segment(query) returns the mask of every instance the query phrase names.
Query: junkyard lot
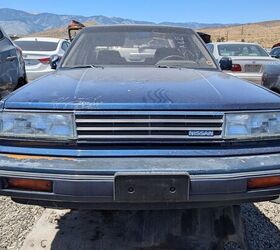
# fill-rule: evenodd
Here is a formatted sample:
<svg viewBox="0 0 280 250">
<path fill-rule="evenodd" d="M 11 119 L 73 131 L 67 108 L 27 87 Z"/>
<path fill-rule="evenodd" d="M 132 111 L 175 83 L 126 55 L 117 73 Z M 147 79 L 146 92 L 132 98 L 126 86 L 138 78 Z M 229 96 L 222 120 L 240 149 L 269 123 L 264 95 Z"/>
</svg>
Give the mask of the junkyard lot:
<svg viewBox="0 0 280 250">
<path fill-rule="evenodd" d="M 78 245 L 80 249 L 87 249 L 92 246 L 92 249 L 107 249 L 102 247 L 102 239 L 105 237 L 98 224 L 102 218 L 102 213 L 94 211 L 78 211 L 64 210 L 44 209 L 40 207 L 15 204 L 8 198 L 0 197 L 0 239 L 0 249 L 77 249 Z M 242 205 L 241 210 L 248 244 L 250 249 L 280 249 L 280 205 L 269 202 L 263 203 Z"/>
</svg>

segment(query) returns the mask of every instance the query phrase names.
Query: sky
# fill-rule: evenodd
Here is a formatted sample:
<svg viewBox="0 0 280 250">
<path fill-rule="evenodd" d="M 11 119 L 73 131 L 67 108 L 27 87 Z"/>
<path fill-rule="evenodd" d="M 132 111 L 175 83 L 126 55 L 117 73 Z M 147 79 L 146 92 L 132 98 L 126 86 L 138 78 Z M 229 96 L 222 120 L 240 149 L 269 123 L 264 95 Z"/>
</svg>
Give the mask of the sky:
<svg viewBox="0 0 280 250">
<path fill-rule="evenodd" d="M 178 22 L 222 23 L 243 23 L 256 22 L 268 20 L 279 20 L 280 0 L 232 0 L 228 1 L 224 0 L 139 0 L 0 0 L 0 8 L 12 8 L 34 13 L 48 12 L 58 14 L 80 15 L 89 16 L 100 15 L 128 18 L 136 20 L 159 22 L 165 21 Z"/>
</svg>

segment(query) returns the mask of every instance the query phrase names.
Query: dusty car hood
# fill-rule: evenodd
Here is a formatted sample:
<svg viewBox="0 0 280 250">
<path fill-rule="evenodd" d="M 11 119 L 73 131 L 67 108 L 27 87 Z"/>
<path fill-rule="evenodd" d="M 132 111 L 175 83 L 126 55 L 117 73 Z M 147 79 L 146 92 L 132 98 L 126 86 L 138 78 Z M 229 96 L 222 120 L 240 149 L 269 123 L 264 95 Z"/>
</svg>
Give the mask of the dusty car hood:
<svg viewBox="0 0 280 250">
<path fill-rule="evenodd" d="M 10 95 L 4 102 L 4 108 L 21 109 L 64 109 L 68 110 L 95 109 L 155 109 L 200 110 L 214 110 L 269 109 L 280 108 L 280 100 L 279 96 L 263 89 L 263 88 L 217 71 L 203 71 L 187 69 L 153 68 L 97 68 L 93 69 L 60 70 L 50 75 L 42 78 L 29 84 Z"/>
</svg>

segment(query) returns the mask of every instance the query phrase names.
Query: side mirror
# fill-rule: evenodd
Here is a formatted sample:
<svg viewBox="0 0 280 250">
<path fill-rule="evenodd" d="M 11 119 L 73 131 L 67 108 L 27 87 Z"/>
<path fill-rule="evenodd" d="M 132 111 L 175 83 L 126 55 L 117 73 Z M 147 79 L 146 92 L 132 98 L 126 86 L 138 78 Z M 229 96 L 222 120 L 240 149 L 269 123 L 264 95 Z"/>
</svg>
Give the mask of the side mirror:
<svg viewBox="0 0 280 250">
<path fill-rule="evenodd" d="M 51 59 L 50 66 L 51 64 L 51 69 L 56 70 L 59 62 L 60 61 L 60 57 L 57 55 L 55 55 L 51 57 Z"/>
<path fill-rule="evenodd" d="M 220 63 L 219 61 L 221 70 L 231 70 L 232 68 L 233 62 L 232 64 L 232 59 L 229 57 L 223 57 L 222 59 L 221 57 Z"/>
</svg>

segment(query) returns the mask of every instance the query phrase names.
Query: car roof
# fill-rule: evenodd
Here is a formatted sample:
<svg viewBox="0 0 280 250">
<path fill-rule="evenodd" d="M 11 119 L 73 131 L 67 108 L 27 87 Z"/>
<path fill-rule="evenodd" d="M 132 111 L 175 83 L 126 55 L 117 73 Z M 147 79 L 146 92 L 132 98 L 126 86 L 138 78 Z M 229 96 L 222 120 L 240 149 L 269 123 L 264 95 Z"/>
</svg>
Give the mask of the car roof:
<svg viewBox="0 0 280 250">
<path fill-rule="evenodd" d="M 20 38 L 15 41 L 34 41 L 49 42 L 53 42 L 57 43 L 64 39 L 53 38 L 47 37 L 23 37 L 25 38 Z"/>
<path fill-rule="evenodd" d="M 133 24 L 120 24 L 116 25 L 99 25 L 91 26 L 84 28 L 84 32 L 88 31 L 103 30 L 101 29 L 108 30 L 113 30 L 111 31 L 118 30 L 130 30 L 134 31 L 141 30 L 145 30 L 150 31 L 155 29 L 158 30 L 164 30 L 171 29 L 169 30 L 187 31 L 192 31 L 192 29 L 184 27 L 173 26 L 159 25 L 151 25 Z"/>
</svg>

